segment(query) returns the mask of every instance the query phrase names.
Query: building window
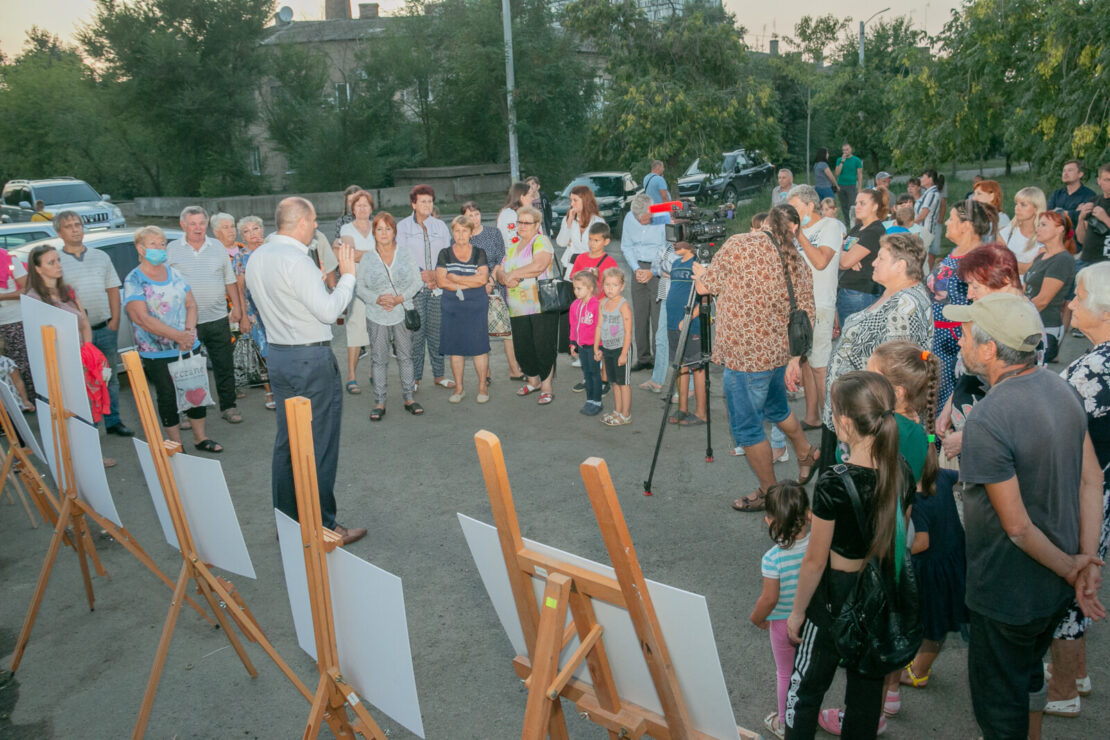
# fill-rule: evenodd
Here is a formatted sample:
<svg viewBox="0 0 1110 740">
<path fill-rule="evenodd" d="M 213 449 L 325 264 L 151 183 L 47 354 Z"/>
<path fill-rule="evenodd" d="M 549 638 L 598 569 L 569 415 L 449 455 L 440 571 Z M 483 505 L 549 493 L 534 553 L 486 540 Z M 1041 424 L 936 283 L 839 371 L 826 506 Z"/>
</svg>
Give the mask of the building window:
<svg viewBox="0 0 1110 740">
<path fill-rule="evenodd" d="M 351 97 L 351 91 L 350 84 L 346 82 L 338 82 L 334 84 L 334 97 L 336 105 L 344 105 L 348 103 Z"/>
<path fill-rule="evenodd" d="M 251 147 L 249 156 L 250 162 L 250 169 L 252 174 L 257 176 L 262 174 L 261 167 L 261 156 L 260 149 L 256 146 Z"/>
</svg>

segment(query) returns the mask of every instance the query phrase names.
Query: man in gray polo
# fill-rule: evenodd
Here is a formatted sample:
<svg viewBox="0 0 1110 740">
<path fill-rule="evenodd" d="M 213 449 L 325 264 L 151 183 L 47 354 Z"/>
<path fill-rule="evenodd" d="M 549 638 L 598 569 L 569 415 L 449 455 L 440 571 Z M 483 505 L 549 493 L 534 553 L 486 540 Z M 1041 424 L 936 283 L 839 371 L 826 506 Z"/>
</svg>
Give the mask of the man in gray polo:
<svg viewBox="0 0 1110 740">
<path fill-rule="evenodd" d="M 207 212 L 200 206 L 188 206 L 180 214 L 180 224 L 185 233 L 183 238 L 171 241 L 167 246 L 168 264 L 181 273 L 190 287 L 197 305 L 197 337 L 204 345 L 212 364 L 221 416 L 230 423 L 240 423 L 243 419 L 236 406 L 236 396 L 232 345 L 227 304 L 231 302 L 230 322 L 239 322 L 242 308 L 239 304 L 237 282 L 228 254 L 219 241 L 206 235 L 208 220 Z"/>
<path fill-rule="evenodd" d="M 965 483 L 964 502 L 967 563 L 966 603 L 970 612 L 968 671 L 974 713 L 986 739 L 1038 737 L 1046 699 L 1041 660 L 1066 609 L 1074 599 L 1086 616 L 1101 618 L 1106 613 L 1097 596 L 1101 580 L 1097 551 L 1102 519 L 1102 474 L 1087 427 L 1087 418 L 1077 393 L 1058 375 L 1037 366 L 1036 348 L 1043 334 L 1038 310 L 1024 297 L 996 292 L 965 306 L 945 306 L 944 318 L 962 323 L 961 352 L 967 370 L 989 380 L 990 392 L 972 408 L 964 428 L 960 472 Z"/>
<path fill-rule="evenodd" d="M 120 292 L 121 281 L 108 255 L 99 249 L 89 249 L 83 243 L 83 221 L 78 213 L 66 210 L 57 214 L 53 220 L 55 230 L 63 242 L 60 258 L 64 279 L 76 293 L 79 302 L 85 310 L 92 329 L 92 342 L 106 357 L 111 373 L 109 383 L 110 411 L 103 419 L 107 433 L 125 437 L 132 437 L 135 433 L 121 422 L 119 414 L 119 384 L 115 369 L 117 362 L 117 335 L 121 313 Z"/>
</svg>

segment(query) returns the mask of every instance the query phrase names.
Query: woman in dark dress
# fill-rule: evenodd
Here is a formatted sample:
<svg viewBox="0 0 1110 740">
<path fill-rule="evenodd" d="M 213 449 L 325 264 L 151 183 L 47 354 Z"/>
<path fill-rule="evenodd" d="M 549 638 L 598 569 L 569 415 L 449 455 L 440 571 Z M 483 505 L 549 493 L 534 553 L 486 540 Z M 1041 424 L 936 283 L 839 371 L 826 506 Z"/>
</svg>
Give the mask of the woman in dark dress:
<svg viewBox="0 0 1110 740">
<path fill-rule="evenodd" d="M 485 290 L 490 297 L 488 331 L 490 338 L 502 340 L 509 369 L 510 380 L 523 380 L 522 372 L 516 359 L 506 298 L 506 288 L 493 280 L 492 274 Z M 471 236 L 471 244 L 485 252 L 490 270 L 501 262 L 506 253 L 506 245 L 500 230 L 494 227 L 483 227 L 481 210 L 476 202 L 468 201 L 461 206 L 461 214 L 470 218 L 475 224 L 475 229 Z"/>
<path fill-rule="evenodd" d="M 477 403 L 488 402 L 488 355 L 490 347 L 488 332 L 488 296 L 486 292 L 489 270 L 487 254 L 470 243 L 475 224 L 469 217 L 459 215 L 451 222 L 454 243 L 439 253 L 436 269 L 437 283 L 443 291 L 441 302 L 440 350 L 449 359 L 456 386 L 448 401 L 459 404 L 465 396 L 464 381 L 464 358 L 472 357 L 479 381 Z"/>
</svg>

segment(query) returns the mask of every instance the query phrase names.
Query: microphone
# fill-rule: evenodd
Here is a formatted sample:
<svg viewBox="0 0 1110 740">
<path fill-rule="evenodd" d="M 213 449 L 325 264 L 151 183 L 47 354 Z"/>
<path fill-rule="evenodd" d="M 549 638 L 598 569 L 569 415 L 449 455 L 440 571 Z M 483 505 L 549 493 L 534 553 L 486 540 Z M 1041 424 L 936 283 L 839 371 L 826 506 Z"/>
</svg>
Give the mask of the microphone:
<svg viewBox="0 0 1110 740">
<path fill-rule="evenodd" d="M 675 200 L 651 205 L 648 211 L 654 214 L 663 213 L 670 213 L 675 210 L 682 210 L 683 206 L 683 202 L 679 200 Z"/>
</svg>

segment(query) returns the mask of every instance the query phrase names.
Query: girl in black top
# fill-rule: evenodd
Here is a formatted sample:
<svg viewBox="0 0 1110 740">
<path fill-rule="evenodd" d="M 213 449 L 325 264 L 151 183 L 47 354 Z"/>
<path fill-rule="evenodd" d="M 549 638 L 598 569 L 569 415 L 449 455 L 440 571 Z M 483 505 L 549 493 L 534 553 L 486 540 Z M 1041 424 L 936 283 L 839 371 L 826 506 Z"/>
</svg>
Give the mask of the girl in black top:
<svg viewBox="0 0 1110 740">
<path fill-rule="evenodd" d="M 813 497 L 811 538 L 801 567 L 796 597 L 787 625 L 791 638 L 799 643 L 786 711 L 787 738 L 813 738 L 818 722 L 827 730 L 847 738 L 874 738 L 878 732 L 882 709 L 884 677 L 848 670 L 844 712 L 834 709 L 819 713 L 822 698 L 831 684 L 840 661 L 829 628 L 867 559 L 875 556 L 883 565 L 895 563 L 897 529 L 904 527 L 916 484 L 909 467 L 899 455 L 899 435 L 894 413 L 895 395 L 888 381 L 877 373 L 854 371 L 844 375 L 832 386 L 831 399 L 836 436 L 850 447 L 843 463 L 857 490 L 869 527 L 861 531 L 849 496 L 836 469 L 828 469 L 818 478 Z"/>
</svg>

